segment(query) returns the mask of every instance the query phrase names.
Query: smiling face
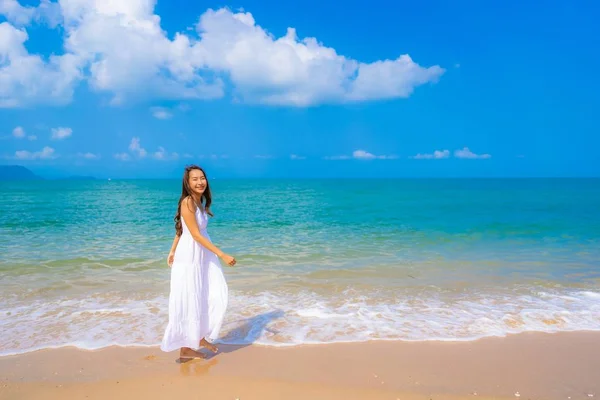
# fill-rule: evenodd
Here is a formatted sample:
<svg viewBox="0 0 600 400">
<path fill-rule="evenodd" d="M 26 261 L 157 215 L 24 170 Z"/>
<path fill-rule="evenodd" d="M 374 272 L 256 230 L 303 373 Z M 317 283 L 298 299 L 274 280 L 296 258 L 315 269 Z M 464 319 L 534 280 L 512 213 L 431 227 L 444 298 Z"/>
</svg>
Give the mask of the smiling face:
<svg viewBox="0 0 600 400">
<path fill-rule="evenodd" d="M 196 169 L 192 169 L 189 173 L 188 182 L 188 186 L 192 194 L 194 194 L 201 197 L 205 190 L 207 186 L 207 181 L 205 175 L 202 170 Z"/>
<path fill-rule="evenodd" d="M 183 201 L 190 196 L 192 196 L 194 201 L 198 207 L 202 208 L 205 213 L 212 217 L 214 215 L 210 209 L 212 202 L 212 196 L 210 186 L 203 169 L 196 165 L 187 165 L 182 178 L 182 190 L 175 217 L 175 225 L 176 233 L 179 237 L 182 233 L 181 212 L 181 206 Z"/>
</svg>

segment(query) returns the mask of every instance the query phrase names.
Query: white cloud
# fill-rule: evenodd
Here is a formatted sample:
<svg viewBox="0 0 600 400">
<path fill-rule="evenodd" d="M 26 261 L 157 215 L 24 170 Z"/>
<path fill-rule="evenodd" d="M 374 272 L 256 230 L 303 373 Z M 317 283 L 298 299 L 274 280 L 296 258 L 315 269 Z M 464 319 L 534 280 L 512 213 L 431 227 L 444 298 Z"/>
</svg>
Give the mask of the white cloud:
<svg viewBox="0 0 600 400">
<path fill-rule="evenodd" d="M 435 82 L 445 71 L 438 66 L 424 68 L 413 62 L 407 54 L 392 60 L 382 60 L 371 63 L 363 63 L 340 55 L 332 48 L 325 46 L 312 37 L 298 39 L 295 28 L 288 28 L 285 36 L 276 38 L 257 24 L 251 13 L 233 13 L 226 9 L 206 11 L 200 18 L 197 28 L 201 41 L 195 45 L 193 53 L 209 68 L 227 73 L 234 85 L 236 94 L 243 100 L 250 102 L 303 106 L 326 102 L 331 103 L 402 97 L 408 96 L 416 86 L 429 82 Z"/>
<path fill-rule="evenodd" d="M 255 155 L 254 158 L 259 159 L 273 159 L 274 157 L 270 155 Z"/>
<path fill-rule="evenodd" d="M 468 147 L 463 147 L 465 148 L 457 150 L 453 153 L 456 158 L 471 159 L 486 159 L 491 158 L 491 154 L 476 154 L 471 151 L 470 151 Z"/>
<path fill-rule="evenodd" d="M 394 155 L 375 155 L 364 150 L 357 150 L 353 152 L 353 158 L 358 159 L 370 160 L 371 159 L 397 159 L 398 157 Z"/>
<path fill-rule="evenodd" d="M 223 159 L 227 159 L 230 157 L 227 155 L 222 155 L 212 154 L 207 158 L 213 159 L 211 160 Z M 206 156 L 202 155 L 200 155 L 197 157 L 201 159 L 206 158 Z"/>
<path fill-rule="evenodd" d="M 360 159 L 374 159 L 378 157 L 373 154 L 363 150 L 357 150 L 353 152 L 353 158 Z"/>
<path fill-rule="evenodd" d="M 23 43 L 29 38 L 25 31 L 16 28 L 7 22 L 2 22 L 0 26 L 0 108 L 11 108 L 34 104 L 65 104 L 71 101 L 73 93 L 73 85 L 82 77 L 77 57 L 72 54 L 66 54 L 61 56 L 51 55 L 46 62 L 40 56 L 29 54 Z"/>
<path fill-rule="evenodd" d="M 61 18 L 60 11 L 60 7 L 58 3 L 47 0 L 41 0 L 39 7 L 21 6 L 17 0 L 0 0 L 0 15 L 4 15 L 7 20 L 13 24 L 19 26 L 27 25 L 32 22 L 46 22 L 50 27 L 54 27 L 59 23 Z"/>
<path fill-rule="evenodd" d="M 427 153 L 423 154 L 419 153 L 411 158 L 418 159 L 444 159 L 449 158 L 450 154 L 450 150 L 437 150 L 432 153 Z"/>
<path fill-rule="evenodd" d="M 151 110 L 152 114 L 155 118 L 164 120 L 166 119 L 170 119 L 173 115 L 168 109 L 161 107 L 152 107 Z"/>
<path fill-rule="evenodd" d="M 154 158 L 160 160 L 164 160 L 167 158 L 167 154 L 165 149 L 163 147 L 159 147 L 159 150 L 153 154 Z"/>
<path fill-rule="evenodd" d="M 183 156 L 183 158 L 189 159 L 190 158 L 194 158 L 194 156 L 188 153 L 185 153 Z"/>
<path fill-rule="evenodd" d="M 141 147 L 141 142 L 139 137 L 133 137 L 130 142 L 128 149 L 129 153 L 124 152 L 115 154 L 112 156 L 116 159 L 123 161 L 128 161 L 134 158 L 140 159 L 145 158 L 148 154 L 145 148 Z M 163 161 L 170 160 L 175 160 L 179 158 L 179 154 L 175 152 L 168 153 L 165 148 L 160 145 L 157 150 L 149 155 L 154 159 Z"/>
<path fill-rule="evenodd" d="M 17 0 L 0 0 L 0 14 L 4 15 L 7 20 L 16 25 L 25 25 L 30 23 L 34 16 L 35 12 L 35 8 L 31 7 L 24 7 L 19 4 Z"/>
<path fill-rule="evenodd" d="M 164 161 L 169 160 L 175 160 L 179 158 L 179 157 L 178 153 L 174 152 L 169 154 L 165 149 L 165 148 L 159 146 L 158 151 L 157 151 L 152 155 L 155 159 Z"/>
<path fill-rule="evenodd" d="M 131 140 L 129 147 L 130 152 L 134 153 L 137 157 L 142 158 L 143 158 L 147 155 L 147 151 L 143 148 L 141 146 L 139 137 L 133 137 Z"/>
<path fill-rule="evenodd" d="M 487 154 L 476 154 L 472 152 L 466 147 L 454 151 L 454 157 L 458 158 L 469 159 L 484 159 L 491 158 L 491 155 Z M 445 159 L 450 157 L 450 150 L 437 150 L 432 153 L 420 153 L 410 158 L 417 159 Z"/>
<path fill-rule="evenodd" d="M 77 153 L 77 157 L 86 159 L 91 160 L 96 160 L 100 159 L 100 155 L 89 152 L 85 153 Z"/>
<path fill-rule="evenodd" d="M 351 156 L 344 155 L 330 156 L 323 157 L 324 159 L 329 160 L 347 160 L 351 158 L 361 160 L 371 160 L 376 159 L 387 160 L 396 159 L 399 157 L 395 155 L 376 155 L 371 153 L 364 150 L 359 150 L 354 151 Z"/>
<path fill-rule="evenodd" d="M 0 11 L 13 24 L 24 25 L 40 18 L 61 22 L 64 33 L 64 55 L 50 57 L 47 62 L 37 55 L 29 54 L 23 45 L 29 36 L 8 22 L 0 24 L 0 59 L 5 60 L 0 68 L 0 107 L 17 107 L 33 103 L 65 104 L 71 100 L 74 86 L 83 78 L 94 91 L 108 94 L 113 105 L 142 98 L 177 99 L 212 99 L 224 96 L 225 82 L 231 85 L 232 95 L 238 101 L 278 105 L 306 106 L 324 103 L 340 103 L 406 97 L 418 86 L 435 81 L 445 72 L 440 66 L 421 67 L 407 55 L 366 63 L 339 54 L 312 37 L 298 38 L 294 28 L 289 28 L 284 36 L 277 38 L 256 23 L 251 13 L 235 13 L 227 9 L 208 10 L 200 16 L 195 32 L 168 34 L 160 27 L 160 17 L 154 13 L 155 0 L 104 1 L 90 0 L 60 0 L 60 5 L 44 0 L 38 8 L 23 7 L 15 0 L 0 0 Z"/>
<path fill-rule="evenodd" d="M 22 139 L 20 138 L 25 138 L 26 134 L 24 129 L 20 126 L 18 126 L 13 129 L 12 134 L 15 138 L 17 138 Z"/>
<path fill-rule="evenodd" d="M 129 161 L 131 158 L 129 154 L 127 153 L 116 153 L 118 154 L 114 154 L 114 158 L 117 159 L 121 161 Z"/>
<path fill-rule="evenodd" d="M 57 127 L 59 128 L 54 128 L 50 131 L 52 132 L 51 139 L 56 140 L 62 140 L 67 138 L 71 136 L 72 134 L 72 129 L 67 127 Z"/>
<path fill-rule="evenodd" d="M 306 159 L 306 157 L 297 155 L 295 154 L 291 154 L 290 157 L 291 160 L 302 160 Z"/>
<path fill-rule="evenodd" d="M 29 141 L 33 141 L 37 140 L 37 136 L 35 135 L 31 135 L 27 136 L 27 138 Z"/>
<path fill-rule="evenodd" d="M 144 98 L 178 99 L 217 98 L 223 96 L 223 84 L 220 78 L 206 79 L 202 72 L 203 66 L 191 55 L 194 39 L 179 33 L 175 34 L 172 40 L 167 37 L 167 33 L 160 28 L 160 16 L 153 14 L 156 0 L 103 1 L 81 0 L 62 0 L 61 4 L 65 21 L 66 36 L 65 47 L 70 53 L 77 55 L 89 68 L 88 84 L 96 91 L 111 95 L 111 104 L 117 105 L 131 99 Z"/>
<path fill-rule="evenodd" d="M 27 160 L 48 159 L 52 159 L 57 157 L 53 148 L 46 146 L 41 151 L 33 152 L 26 151 L 24 150 L 15 152 L 15 158 L 21 160 Z"/>
</svg>

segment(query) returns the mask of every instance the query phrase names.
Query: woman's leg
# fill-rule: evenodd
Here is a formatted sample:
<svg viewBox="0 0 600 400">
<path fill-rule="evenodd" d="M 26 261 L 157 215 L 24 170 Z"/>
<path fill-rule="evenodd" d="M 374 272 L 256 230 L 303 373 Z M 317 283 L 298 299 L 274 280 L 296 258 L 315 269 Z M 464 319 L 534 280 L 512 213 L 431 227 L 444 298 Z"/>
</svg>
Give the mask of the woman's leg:
<svg viewBox="0 0 600 400">
<path fill-rule="evenodd" d="M 202 353 L 187 347 L 184 347 L 180 349 L 180 358 L 183 359 L 204 358 L 206 358 L 206 355 Z"/>
<path fill-rule="evenodd" d="M 217 353 L 218 351 L 218 347 L 209 342 L 204 338 L 200 341 L 199 345 L 200 347 L 204 347 L 213 352 L 213 353 Z"/>
</svg>

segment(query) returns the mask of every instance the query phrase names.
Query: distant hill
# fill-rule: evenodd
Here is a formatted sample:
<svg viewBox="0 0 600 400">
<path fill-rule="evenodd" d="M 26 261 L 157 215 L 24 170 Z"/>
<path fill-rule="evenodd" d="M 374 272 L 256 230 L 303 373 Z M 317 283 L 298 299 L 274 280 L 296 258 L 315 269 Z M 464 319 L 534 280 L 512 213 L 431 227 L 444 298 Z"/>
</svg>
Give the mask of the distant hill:
<svg viewBox="0 0 600 400">
<path fill-rule="evenodd" d="M 30 170 L 22 166 L 14 165 L 0 165 L 0 181 L 5 180 L 39 180 L 44 179 L 36 175 Z"/>
</svg>

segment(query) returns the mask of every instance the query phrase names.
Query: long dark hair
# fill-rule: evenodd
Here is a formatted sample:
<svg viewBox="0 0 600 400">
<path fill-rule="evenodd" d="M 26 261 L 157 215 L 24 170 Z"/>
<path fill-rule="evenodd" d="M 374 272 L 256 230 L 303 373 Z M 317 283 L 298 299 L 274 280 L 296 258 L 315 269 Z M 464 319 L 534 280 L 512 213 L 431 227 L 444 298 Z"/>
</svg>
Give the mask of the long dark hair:
<svg viewBox="0 0 600 400">
<path fill-rule="evenodd" d="M 181 236 L 182 232 L 181 211 L 181 205 L 184 199 L 192 196 L 192 192 L 189 186 L 189 175 L 192 170 L 198 170 L 205 174 L 206 182 L 206 187 L 201 197 L 201 203 L 209 216 L 214 216 L 210 209 L 212 201 L 212 196 L 208 179 L 204 170 L 200 167 L 196 165 L 189 165 L 185 167 L 182 182 L 182 192 L 179 200 L 176 214 L 174 218 L 175 224 L 175 228 L 177 236 Z"/>
</svg>

